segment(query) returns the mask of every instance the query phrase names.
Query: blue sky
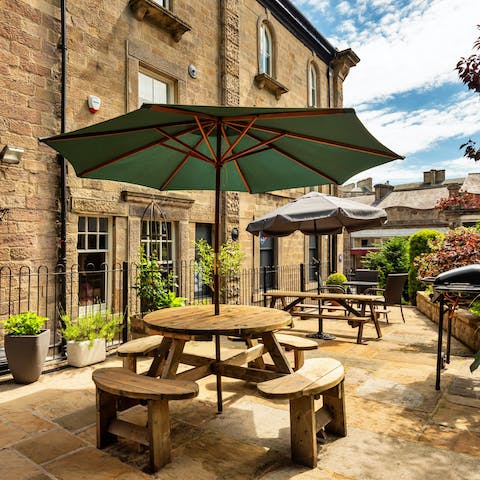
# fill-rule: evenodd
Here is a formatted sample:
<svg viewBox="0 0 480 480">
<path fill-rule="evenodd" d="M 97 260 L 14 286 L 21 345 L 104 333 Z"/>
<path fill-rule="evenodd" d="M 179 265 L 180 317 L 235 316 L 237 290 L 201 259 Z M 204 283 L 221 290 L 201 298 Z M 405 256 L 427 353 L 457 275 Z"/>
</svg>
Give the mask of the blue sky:
<svg viewBox="0 0 480 480">
<path fill-rule="evenodd" d="M 480 35 L 480 0 L 292 0 L 292 2 L 337 49 L 352 48 L 360 58 L 360 63 L 350 71 L 344 85 L 344 107 L 354 107 L 359 117 L 373 135 L 394 151 L 405 156 L 405 160 L 393 162 L 364 172 L 350 179 L 347 183 L 372 176 L 374 184 L 388 181 L 393 184 L 423 181 L 423 171 L 434 169 L 445 169 L 447 178 L 463 177 L 469 172 L 480 173 L 480 163 L 463 157 L 458 147 L 471 137 L 480 144 L 480 95 L 468 90 L 460 81 L 454 69 L 459 58 L 474 53 L 473 43 Z"/>
</svg>

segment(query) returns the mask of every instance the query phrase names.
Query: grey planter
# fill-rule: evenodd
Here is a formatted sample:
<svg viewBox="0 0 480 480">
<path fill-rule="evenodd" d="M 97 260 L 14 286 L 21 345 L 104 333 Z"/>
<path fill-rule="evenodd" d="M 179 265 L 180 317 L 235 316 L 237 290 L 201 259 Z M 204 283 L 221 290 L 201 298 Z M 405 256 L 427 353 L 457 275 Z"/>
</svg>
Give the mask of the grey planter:
<svg viewBox="0 0 480 480">
<path fill-rule="evenodd" d="M 46 330 L 38 335 L 26 335 L 20 336 L 10 335 L 6 335 L 4 344 L 9 368 L 16 383 L 28 384 L 37 381 L 41 373 L 48 351 L 50 336 L 50 330 Z"/>
</svg>

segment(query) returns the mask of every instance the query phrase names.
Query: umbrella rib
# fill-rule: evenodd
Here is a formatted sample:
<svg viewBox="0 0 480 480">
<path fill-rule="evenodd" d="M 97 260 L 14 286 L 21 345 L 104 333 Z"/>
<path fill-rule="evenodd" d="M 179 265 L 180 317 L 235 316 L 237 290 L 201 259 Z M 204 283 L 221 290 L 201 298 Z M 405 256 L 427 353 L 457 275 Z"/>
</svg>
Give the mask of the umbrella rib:
<svg viewBox="0 0 480 480">
<path fill-rule="evenodd" d="M 307 164 L 299 159 L 284 151 L 278 147 L 271 144 L 269 148 L 275 151 L 289 159 L 301 165 L 305 168 L 321 176 L 331 182 L 337 184 L 337 180 L 323 172 L 318 170 L 315 168 Z M 258 138 L 249 131 L 247 135 L 251 137 L 257 141 L 261 140 Z M 242 156 L 245 157 L 254 153 L 259 153 L 257 152 L 250 152 Z M 238 128 L 232 125 L 231 124 L 232 128 Z"/>
<path fill-rule="evenodd" d="M 252 126 L 256 120 L 256 117 L 253 117 L 247 125 L 245 125 L 244 129 L 237 137 L 235 141 L 231 144 L 227 150 L 222 156 L 222 162 L 224 162 L 227 157 L 238 144 L 246 134 L 247 132 Z M 227 139 L 227 136 L 225 130 L 223 129 L 224 125 L 223 123 L 222 125 L 222 129 L 224 133 L 225 138 Z M 224 122 L 228 125 L 229 121 Z M 230 158 L 230 160 L 234 159 L 235 158 Z"/>
<path fill-rule="evenodd" d="M 193 148 L 176 137 L 179 135 L 183 135 L 186 133 L 190 133 L 196 130 L 196 128 L 186 132 L 185 131 L 179 132 L 174 135 L 172 135 L 166 132 L 160 127 L 156 127 L 156 130 L 169 139 L 178 143 L 182 146 L 187 149 L 187 151 L 183 151 L 176 148 L 172 146 L 164 145 L 168 148 L 171 148 L 178 151 L 182 151 L 184 153 L 188 153 L 197 158 L 209 163 L 213 163 L 212 160 L 200 152 L 193 149 L 197 147 L 193 147 Z M 204 134 L 203 129 L 201 131 L 203 136 Z"/>
<path fill-rule="evenodd" d="M 165 181 L 159 188 L 159 190 L 165 190 L 168 186 L 171 181 L 181 169 L 184 166 L 188 159 L 192 154 L 192 152 L 188 152 L 188 153 L 182 161 L 178 164 Z M 194 146 L 193 148 L 197 148 L 203 140 L 204 139 L 200 139 Z M 212 130 L 213 132 L 214 127 L 213 125 L 209 130 L 208 134 L 210 134 Z M 210 163 L 214 163 L 212 162 L 210 161 Z"/>
<path fill-rule="evenodd" d="M 273 143 L 281 138 L 285 137 L 285 134 L 280 134 L 276 136 L 264 141 L 258 140 L 260 143 L 250 147 L 240 152 L 231 155 L 227 161 L 237 160 L 239 158 L 249 155 L 253 153 L 257 153 L 260 151 L 267 150 L 267 148 L 261 148 Z M 245 135 L 249 135 L 248 132 L 245 132 Z"/>
<path fill-rule="evenodd" d="M 40 138 L 40 141 L 44 142 L 48 141 L 49 143 L 54 142 L 75 140 L 84 138 L 107 137 L 105 136 L 123 135 L 126 133 L 141 133 L 139 132 L 155 129 L 156 125 L 151 125 L 149 126 L 145 126 L 133 128 L 121 129 L 102 132 L 86 132 L 74 134 L 69 133 L 56 136 L 57 137 L 48 137 Z M 191 125 L 193 127 L 181 133 L 188 133 L 197 129 L 196 125 L 191 121 L 187 122 L 179 122 L 163 125 L 164 128 L 187 126 Z"/>
<path fill-rule="evenodd" d="M 116 157 L 95 166 L 82 171 L 78 173 L 78 176 L 84 176 L 88 174 L 101 169 L 109 165 L 117 162 L 121 160 L 130 156 L 148 149 L 162 144 L 168 140 L 166 137 L 162 139 L 143 146 L 122 154 Z"/>
<path fill-rule="evenodd" d="M 210 151 L 211 154 L 214 161 L 213 163 L 215 164 L 219 161 L 218 160 L 214 151 L 208 139 L 208 135 L 205 132 L 203 126 L 200 121 L 197 115 L 194 116 L 195 120 L 197 124 L 199 130 L 203 138 L 202 139 L 205 143 Z M 213 129 L 208 133 L 210 134 Z"/>
<path fill-rule="evenodd" d="M 251 194 L 252 192 L 252 191 L 242 170 L 239 165 L 237 160 L 233 160 L 234 165 L 235 165 L 242 180 L 248 193 Z"/>
<path fill-rule="evenodd" d="M 405 158 L 395 154 L 392 152 L 383 152 L 379 150 L 366 147 L 357 146 L 342 142 L 307 135 L 290 132 L 286 132 L 282 130 L 254 125 L 251 129 L 267 133 L 277 133 L 275 134 L 283 133 L 287 137 L 296 138 L 313 142 L 337 147 L 349 150 L 377 155 L 383 157 L 395 159 L 400 158 Z M 229 125 L 243 128 L 244 123 L 236 124 L 233 122 Z"/>
</svg>

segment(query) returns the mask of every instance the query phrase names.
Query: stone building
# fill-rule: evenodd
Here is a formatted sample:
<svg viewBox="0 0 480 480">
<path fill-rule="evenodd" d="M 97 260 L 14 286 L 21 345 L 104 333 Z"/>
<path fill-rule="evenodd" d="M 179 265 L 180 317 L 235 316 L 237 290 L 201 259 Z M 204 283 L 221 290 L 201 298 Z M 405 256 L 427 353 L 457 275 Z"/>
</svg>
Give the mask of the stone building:
<svg viewBox="0 0 480 480">
<path fill-rule="evenodd" d="M 447 179 L 445 170 L 432 169 L 423 173 L 423 181 L 400 185 L 378 184 L 372 187 L 372 178 L 363 180 L 355 184 L 351 184 L 340 187 L 340 195 L 350 197 L 354 200 L 385 209 L 388 219 L 385 225 L 379 228 L 360 231 L 344 236 L 345 268 L 347 272 L 361 267 L 361 257 L 369 251 L 373 251 L 383 241 L 396 236 L 407 237 L 423 229 L 433 229 L 441 231 L 460 226 L 471 226 L 476 224 L 480 218 L 480 209 L 465 209 L 459 208 L 443 210 L 438 207 L 439 200 L 448 198 L 461 191 L 476 195 L 480 194 L 480 173 L 469 173 L 466 177 Z"/>
<path fill-rule="evenodd" d="M 2 152 L 0 165 L 0 265 L 33 267 L 44 265 L 53 270 L 58 262 L 65 262 L 68 270 L 138 261 L 140 244 L 154 248 L 153 232 L 159 233 L 164 261 L 190 263 L 194 257 L 194 240 L 212 236 L 213 191 L 164 193 L 134 185 L 78 178 L 68 163 L 64 164 L 38 138 L 76 129 L 114 117 L 137 108 L 144 102 L 159 103 L 285 107 L 342 107 L 343 82 L 349 71 L 359 60 L 352 50 L 337 51 L 288 0 L 206 0 L 202 2 L 183 0 L 116 0 L 110 1 L 2 0 L 0 10 L 0 147 Z M 244 254 L 243 267 L 260 267 L 264 258 L 280 264 L 308 263 L 311 252 L 309 239 L 297 236 L 260 246 L 260 241 L 245 232 L 246 225 L 254 218 L 304 193 L 303 189 L 258 195 L 223 193 L 222 241 L 229 241 L 235 228 Z M 86 293 L 108 304 L 113 290 L 107 277 L 100 275 Z"/>
</svg>

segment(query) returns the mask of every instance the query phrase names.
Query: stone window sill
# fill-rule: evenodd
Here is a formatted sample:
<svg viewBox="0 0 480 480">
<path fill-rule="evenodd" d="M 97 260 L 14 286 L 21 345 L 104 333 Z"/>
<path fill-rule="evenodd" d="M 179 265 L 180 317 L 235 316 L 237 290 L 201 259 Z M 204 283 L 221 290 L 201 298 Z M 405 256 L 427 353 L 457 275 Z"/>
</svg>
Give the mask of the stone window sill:
<svg viewBox="0 0 480 480">
<path fill-rule="evenodd" d="M 265 88 L 266 89 L 274 94 L 277 100 L 281 97 L 281 95 L 288 92 L 287 88 L 279 82 L 267 74 L 266 73 L 262 73 L 255 76 L 255 82 L 258 88 L 261 89 Z"/>
<path fill-rule="evenodd" d="M 142 21 L 146 18 L 155 24 L 169 32 L 176 42 L 179 42 L 184 33 L 191 30 L 191 27 L 176 16 L 171 12 L 151 0 L 129 0 L 129 6 L 137 20 Z"/>
</svg>

